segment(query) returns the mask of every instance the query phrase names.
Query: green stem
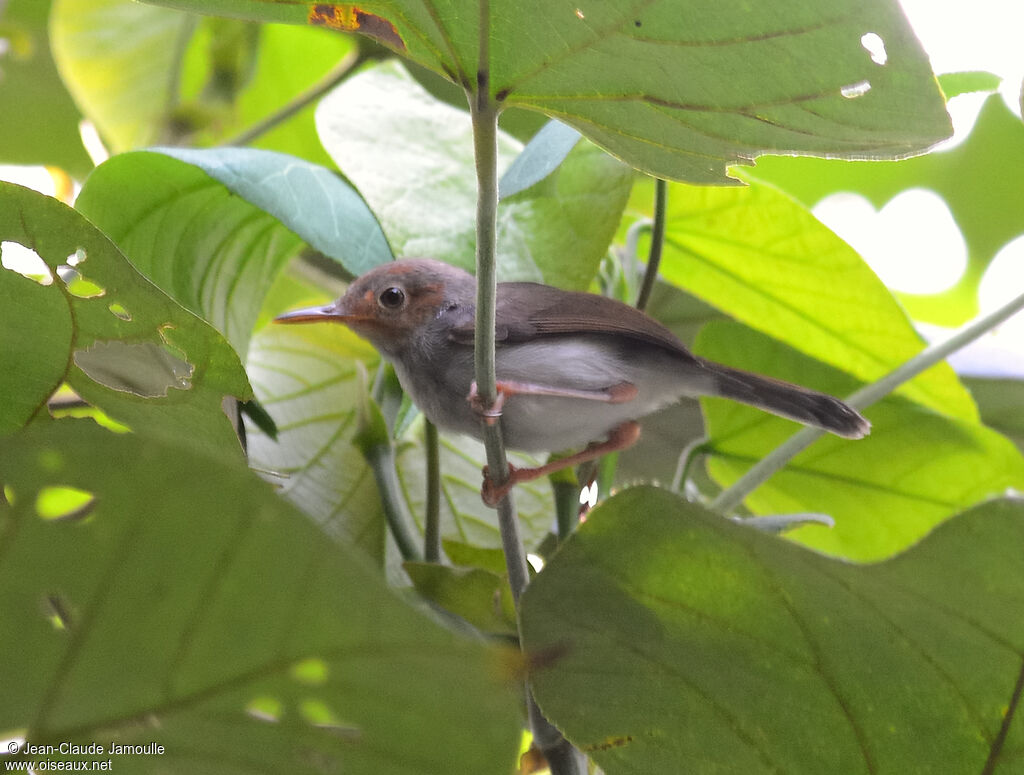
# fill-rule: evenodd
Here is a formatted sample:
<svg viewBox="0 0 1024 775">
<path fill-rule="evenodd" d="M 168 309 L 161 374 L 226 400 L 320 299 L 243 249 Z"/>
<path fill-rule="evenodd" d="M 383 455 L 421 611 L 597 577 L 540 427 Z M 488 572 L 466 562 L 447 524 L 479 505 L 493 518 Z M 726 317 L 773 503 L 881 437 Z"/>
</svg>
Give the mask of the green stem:
<svg viewBox="0 0 1024 775">
<path fill-rule="evenodd" d="M 498 184 L 497 165 L 497 122 L 499 110 L 491 95 L 490 72 L 490 0 L 479 0 L 479 62 L 474 93 L 472 85 L 467 86 L 473 130 L 478 189 L 476 245 L 477 297 L 474 346 L 474 362 L 477 391 L 484 405 L 492 404 L 497 398 L 496 380 L 495 327 L 497 285 L 496 252 Z M 548 759 L 552 775 L 581 775 L 587 771 L 584 759 L 542 715 L 527 685 L 527 704 L 529 719 L 535 742 Z M 529 580 L 527 562 L 512 498 L 510 493 L 497 503 L 497 515 L 511 591 L 517 607 Z M 489 474 L 499 484 L 508 481 L 509 469 L 499 423 L 483 424 Z"/>
<path fill-rule="evenodd" d="M 393 447 L 389 444 L 372 444 L 363 453 L 373 472 L 381 498 L 386 520 L 402 556 L 405 561 L 423 561 L 423 556 L 420 552 L 412 518 L 407 509 L 396 471 Z"/>
<path fill-rule="evenodd" d="M 494 404 L 497 397 L 496 381 L 495 328 L 497 281 L 496 277 L 497 157 L 497 128 L 498 110 L 491 97 L 488 71 L 490 21 L 488 0 L 480 0 L 480 69 L 477 75 L 476 91 L 468 94 L 473 130 L 478 189 L 476 243 L 477 293 L 474 360 L 477 391 L 484 405 Z M 497 504 L 499 525 L 513 599 L 517 603 L 528 582 L 528 568 L 512 498 L 510 493 Z M 483 424 L 489 474 L 498 485 L 508 481 L 509 469 L 499 423 Z"/>
<path fill-rule="evenodd" d="M 642 286 L 635 306 L 642 311 L 646 308 L 656 280 L 660 263 L 664 241 L 667 204 L 667 184 L 665 180 L 658 178 L 655 183 L 655 197 L 650 249 Z"/>
<path fill-rule="evenodd" d="M 237 146 L 246 145 L 290 118 L 332 89 L 349 74 L 359 62 L 361 57 L 359 49 L 355 48 L 349 52 L 326 74 L 318 81 L 270 115 L 233 137 L 224 141 L 219 145 L 228 146 Z"/>
<path fill-rule="evenodd" d="M 437 427 L 425 420 L 424 431 L 424 440 L 426 455 L 426 500 L 424 520 L 425 527 L 424 550 L 424 557 L 427 562 L 441 562 L 440 506 L 440 475 L 439 442 Z"/>
<path fill-rule="evenodd" d="M 888 395 L 901 385 L 986 333 L 1024 308 L 1024 293 L 1002 307 L 970 324 L 949 339 L 929 347 L 879 380 L 857 391 L 846 400 L 848 404 L 857 409 L 864 409 Z M 804 428 L 756 464 L 729 488 L 721 493 L 710 505 L 712 509 L 724 514 L 730 513 L 746 496 L 788 463 L 794 457 L 825 433 L 817 428 Z"/>
</svg>

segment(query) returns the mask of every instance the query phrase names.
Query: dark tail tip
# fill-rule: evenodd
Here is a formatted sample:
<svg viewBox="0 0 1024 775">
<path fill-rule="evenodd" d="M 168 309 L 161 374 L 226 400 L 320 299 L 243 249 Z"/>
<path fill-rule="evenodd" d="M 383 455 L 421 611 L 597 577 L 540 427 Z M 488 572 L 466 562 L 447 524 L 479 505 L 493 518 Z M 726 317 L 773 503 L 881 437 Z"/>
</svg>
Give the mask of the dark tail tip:
<svg viewBox="0 0 1024 775">
<path fill-rule="evenodd" d="M 705 361 L 705 366 L 714 372 L 717 394 L 802 423 L 823 429 L 841 437 L 852 439 L 862 438 L 870 432 L 871 423 L 857 411 L 841 400 L 830 395 L 785 382 Z"/>
</svg>

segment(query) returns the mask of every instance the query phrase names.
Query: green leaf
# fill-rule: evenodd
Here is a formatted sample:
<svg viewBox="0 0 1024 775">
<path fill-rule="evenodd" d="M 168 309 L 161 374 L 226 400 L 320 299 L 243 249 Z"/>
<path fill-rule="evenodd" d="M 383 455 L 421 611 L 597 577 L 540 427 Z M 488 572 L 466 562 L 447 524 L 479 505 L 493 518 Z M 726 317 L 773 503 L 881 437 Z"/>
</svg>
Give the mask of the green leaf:
<svg viewBox="0 0 1024 775">
<path fill-rule="evenodd" d="M 355 274 L 390 258 L 390 252 L 372 214 L 349 186 L 330 170 L 281 154 L 260 150 L 226 148 L 200 151 L 183 149 L 122 154 L 101 165 L 89 178 L 75 206 L 103 229 L 144 273 L 183 304 L 218 327 L 241 354 L 245 352 L 265 295 L 279 272 L 301 247 L 300 238 L 336 259 Z"/>
<path fill-rule="evenodd" d="M 51 54 L 47 25 L 51 2 L 47 0 L 8 0 L 0 10 L 0 35 L 5 41 L 5 49 L 1 57 L 3 74 L 0 78 L 0 102 L 11 112 L 16 107 L 17 118 L 8 112 L 8 119 L 0 123 L 0 164 L 47 165 L 60 167 L 77 177 L 83 177 L 93 165 L 82 144 L 79 128 L 81 115 L 61 81 Z"/>
<path fill-rule="evenodd" d="M 998 93 L 987 99 L 969 136 L 955 148 L 904 161 L 868 164 L 839 161 L 772 157 L 761 159 L 751 175 L 778 186 L 810 207 L 836 191 L 853 191 L 864 196 L 878 209 L 901 191 L 920 187 L 938 193 L 945 201 L 968 247 L 968 267 L 956 286 L 931 296 L 899 294 L 900 300 L 915 319 L 947 326 L 958 326 L 978 314 L 977 289 L 984 272 L 1002 247 L 1024 232 L 1024 214 L 1018 204 L 1024 197 L 1024 128 L 1019 117 L 1012 113 Z"/>
<path fill-rule="evenodd" d="M 480 568 L 458 568 L 438 564 L 419 562 L 407 562 L 402 565 L 419 594 L 450 612 L 456 614 L 481 631 L 490 634 L 515 635 L 516 631 L 515 607 L 506 577 Z"/>
<path fill-rule="evenodd" d="M 167 130 L 164 122 L 176 99 L 177 68 L 183 44 L 194 28 L 198 18 L 175 11 L 118 0 L 54 0 L 50 24 L 54 56 L 65 84 L 84 114 L 92 120 L 113 151 L 127 150 L 159 141 Z"/>
<path fill-rule="evenodd" d="M 220 408 L 226 396 L 247 399 L 252 392 L 236 355 L 215 330 L 182 308 L 136 272 L 114 245 L 82 216 L 56 200 L 12 184 L 0 183 L 0 242 L 16 242 L 32 250 L 45 264 L 49 285 L 41 286 L 6 269 L 0 270 L 0 319 L 3 341 L 16 343 L 1 355 L 5 385 L 13 390 L 0 409 L 0 427 L 8 431 L 45 410 L 45 403 L 62 381 L 67 381 L 82 398 L 133 429 L 172 439 L 184 438 L 211 454 L 239 455 L 240 449 L 232 425 Z"/>
<path fill-rule="evenodd" d="M 550 120 L 531 139 L 504 173 L 499 181 L 498 190 L 499 199 L 505 199 L 529 188 L 552 173 L 564 160 L 580 139 L 580 133 L 556 120 Z"/>
<path fill-rule="evenodd" d="M 229 138 L 266 118 L 320 80 L 354 47 L 350 39 L 321 30 L 257 25 L 238 21 L 210 20 L 177 11 L 143 6 L 128 0 L 56 0 L 51 25 L 55 55 L 69 90 L 115 152 L 158 143 L 189 142 L 206 146 Z M 328 161 L 316 139 L 311 106 L 255 140 L 258 146 L 299 154 L 316 161 Z"/>
<path fill-rule="evenodd" d="M 919 352 L 925 345 L 901 308 L 874 273 L 853 250 L 795 202 L 768 186 L 755 184 L 743 190 L 673 185 L 669 189 L 665 245 L 661 269 L 663 277 L 740 321 L 866 382 L 879 378 Z M 902 386 L 899 393 L 949 416 L 976 420 L 978 410 L 950 367 L 944 363 Z"/>
<path fill-rule="evenodd" d="M 635 487 L 599 506 L 531 584 L 520 601 L 524 647 L 530 655 L 548 654 L 547 665 L 532 672 L 531 685 L 543 712 L 610 775 L 685 772 L 802 773 L 939 772 L 951 775 L 1014 770 L 1019 762 L 1021 655 L 1024 645 L 1024 618 L 1014 615 L 1024 594 L 1024 507 L 1018 500 L 987 504 L 950 522 L 911 551 L 882 565 L 858 566 L 825 558 L 785 541 L 715 516 L 664 491 Z"/>
<path fill-rule="evenodd" d="M 399 64 L 391 62 L 371 67 L 345 82 L 322 101 L 316 115 L 323 143 L 341 170 L 353 182 L 376 213 L 397 255 L 437 257 L 471 270 L 475 265 L 476 181 L 470 115 L 434 100 Z M 566 287 L 584 288 L 589 284 L 618 224 L 633 179 L 631 171 L 592 145 L 581 143 L 570 153 L 557 172 L 530 189 L 503 201 L 498 207 L 498 269 L 501 280 L 533 280 Z M 501 132 L 498 139 L 499 169 L 507 168 L 523 149 L 521 143 Z"/>
<path fill-rule="evenodd" d="M 994 92 L 999 89 L 1002 79 L 995 74 L 983 71 L 964 71 L 966 72 L 946 73 L 938 78 L 939 84 L 947 100 L 966 93 L 983 92 Z"/>
<path fill-rule="evenodd" d="M 1021 410 L 1024 405 L 1024 382 L 1018 379 L 987 377 L 966 377 L 965 382 L 976 399 L 983 420 L 986 424 L 1002 433 L 1015 442 L 1018 448 L 1024 451 L 1024 414 Z"/>
<path fill-rule="evenodd" d="M 937 414 L 896 396 L 870 407 L 865 413 L 872 424 L 870 436 L 853 442 L 832 436 L 823 437 L 745 499 L 746 504 L 755 514 L 824 513 L 835 519 L 835 528 L 826 531 L 812 525 L 791 531 L 788 536 L 819 550 L 860 561 L 885 558 L 911 545 L 941 522 L 984 499 L 1000 495 L 1009 488 L 1024 488 L 1024 458 L 1007 439 L 977 422 Z M 734 366 L 739 365 L 777 378 L 808 385 L 839 396 L 852 392 L 858 385 L 854 381 L 738 324 L 723 321 L 709 324 L 699 336 L 696 349 L 703 356 Z M 792 434 L 798 425 L 739 404 L 719 399 L 703 399 L 710 441 L 706 448 L 711 476 L 727 486 Z"/>
<path fill-rule="evenodd" d="M 199 773 L 238 773 L 258 771 L 376 773 L 510 772 L 519 735 L 516 680 L 500 667 L 506 657 L 481 643 L 457 637 L 401 602 L 351 548 L 331 542 L 240 464 L 224 464 L 134 435 L 116 436 L 85 422 L 61 421 L 8 441 L 0 450 L 0 475 L 12 494 L 12 506 L 0 506 L 0 530 L 5 536 L 0 595 L 7 623 L 0 633 L 0 659 L 6 667 L 0 729 L 24 729 L 28 742 L 40 745 L 59 742 L 139 744 L 157 741 L 166 748 L 163 755 L 112 758 L 137 771 L 184 768 Z M 36 510 L 37 496 L 53 486 L 70 486 L 94 495 L 92 509 L 84 518 L 43 520 Z"/>
<path fill-rule="evenodd" d="M 858 158 L 887 158 L 922 151 L 950 134 L 950 123 L 926 57 L 897 4 L 888 0 L 839 0 L 826 6 L 790 0 L 760 6 L 738 0 L 689 2 L 684 8 L 668 0 L 633 6 L 610 2 L 562 3 L 492 0 L 485 20 L 476 5 L 381 0 L 353 5 L 326 5 L 303 0 L 159 0 L 175 7 L 256 19 L 320 24 L 370 34 L 386 45 L 475 93 L 481 82 L 501 105 L 539 110 L 571 126 L 632 165 L 657 176 L 706 183 L 727 183 L 726 166 L 747 163 L 763 152 L 797 152 Z M 872 33 L 883 44 L 884 58 L 872 53 L 861 39 Z M 489 62 L 482 62 L 480 24 L 488 24 Z"/>
<path fill-rule="evenodd" d="M 379 562 L 384 560 L 385 524 L 380 498 L 372 472 L 353 440 L 357 430 L 357 415 L 363 389 L 359 378 L 357 361 L 377 362 L 376 351 L 341 326 L 268 326 L 254 334 L 246 365 L 256 396 L 275 422 L 279 433 L 275 441 L 250 425 L 247 434 L 250 464 L 280 488 L 282 494 L 321 526 L 324 531 L 351 546 L 357 546 Z"/>
</svg>

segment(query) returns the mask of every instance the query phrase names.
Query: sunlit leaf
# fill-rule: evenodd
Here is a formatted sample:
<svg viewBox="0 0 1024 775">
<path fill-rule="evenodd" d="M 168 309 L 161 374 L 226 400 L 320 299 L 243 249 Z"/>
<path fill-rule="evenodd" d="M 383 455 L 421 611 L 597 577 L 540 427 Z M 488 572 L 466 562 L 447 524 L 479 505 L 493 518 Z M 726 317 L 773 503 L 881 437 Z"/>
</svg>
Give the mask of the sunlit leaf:
<svg viewBox="0 0 1024 775">
<path fill-rule="evenodd" d="M 47 25 L 51 5 L 50 0 L 8 0 L 0 10 L 0 26 L 5 44 L 0 56 L 2 75 L 0 79 L 0 102 L 8 112 L 17 106 L 17 121 L 10 116 L 0 123 L 0 162 L 7 164 L 39 165 L 43 164 L 61 167 L 73 175 L 83 177 L 92 166 L 81 140 L 78 127 L 81 115 L 60 79 L 51 54 Z"/>
<path fill-rule="evenodd" d="M 755 184 L 741 190 L 674 184 L 670 186 L 662 277 L 737 319 L 821 361 L 844 370 L 866 382 L 881 377 L 923 349 L 924 343 L 895 299 L 855 251 L 813 217 L 806 209 L 769 186 Z M 977 409 L 949 366 L 942 363 L 901 388 L 901 393 L 939 412 L 967 419 L 977 419 Z"/>
<path fill-rule="evenodd" d="M 954 287 L 930 297 L 900 293 L 900 299 L 915 318 L 949 326 L 960 325 L 978 313 L 977 287 L 986 269 L 1001 248 L 1024 231 L 1024 210 L 1018 205 L 1024 198 L 1024 123 L 1008 109 L 1000 94 L 991 95 L 986 101 L 968 138 L 952 149 L 905 161 L 870 164 L 795 158 L 764 158 L 750 174 L 781 187 L 810 207 L 834 191 L 852 191 L 864 196 L 878 209 L 903 190 L 920 187 L 936 192 L 944 199 L 967 245 L 968 267 Z"/>
<path fill-rule="evenodd" d="M 873 426 L 868 437 L 855 442 L 826 435 L 748 496 L 745 503 L 756 514 L 823 513 L 835 520 L 835 528 L 826 531 L 814 526 L 795 529 L 788 535 L 822 551 L 858 560 L 881 559 L 906 548 L 946 519 L 980 501 L 1003 494 L 1009 487 L 1024 489 L 1024 458 L 1005 437 L 978 423 L 933 412 L 895 395 L 864 411 Z M 719 322 L 708 325 L 698 338 L 697 351 L 707 357 L 844 396 L 853 391 L 858 383 L 736 323 Z M 703 400 L 710 440 L 706 448 L 710 473 L 725 487 L 792 434 L 799 426 L 748 407 L 719 399 Z"/>
</svg>

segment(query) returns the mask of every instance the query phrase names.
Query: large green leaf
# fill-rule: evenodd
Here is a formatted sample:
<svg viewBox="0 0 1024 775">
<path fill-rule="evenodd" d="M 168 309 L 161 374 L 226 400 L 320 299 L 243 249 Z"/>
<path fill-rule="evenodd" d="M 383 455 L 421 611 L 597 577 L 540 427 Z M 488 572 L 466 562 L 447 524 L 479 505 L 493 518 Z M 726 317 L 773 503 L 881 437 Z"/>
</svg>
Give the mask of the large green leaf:
<svg viewBox="0 0 1024 775">
<path fill-rule="evenodd" d="M 18 731 L 31 743 L 162 744 L 163 755 L 112 755 L 115 768 L 127 772 L 249 773 L 253 772 L 346 773 L 508 773 L 513 765 L 519 734 L 517 680 L 500 666 L 505 657 L 480 642 L 459 638 L 400 601 L 353 550 L 331 541 L 240 464 L 225 464 L 135 435 L 115 436 L 86 421 L 61 421 L 8 440 L 0 449 L 0 477 L 12 505 L 0 505 L 0 535 L 4 535 L 0 595 L 6 625 L 0 631 L 0 660 L 4 665 L 4 701 L 0 710 L 0 734 Z M 93 497 L 88 507 L 65 518 L 42 518 L 41 505 L 54 487 L 73 487 Z"/>
<path fill-rule="evenodd" d="M 78 126 L 81 116 L 61 81 L 51 55 L 47 31 L 47 22 L 51 3 L 47 0 L 8 0 L 0 9 L 0 35 L 6 42 L 0 57 L 0 104 L 4 105 L 7 119 L 0 123 L 0 163 L 34 165 L 44 164 L 62 167 L 75 176 L 84 177 L 92 164 L 82 144 Z"/>
<path fill-rule="evenodd" d="M 501 0 L 481 4 L 382 0 L 350 5 L 328 5 L 305 0 L 158 0 L 174 7 L 271 21 L 308 22 L 364 32 L 473 92 L 482 86 L 503 105 L 540 110 L 567 123 L 634 166 L 660 176 L 709 183 L 727 182 L 726 167 L 767 151 L 881 158 L 921 151 L 950 134 L 950 124 L 926 58 L 896 3 L 889 0 L 841 0 L 824 5 L 791 0 L 755 5 L 739 0 L 693 0 L 683 5 L 666 0 L 633 3 Z M 481 61 L 480 39 L 489 43 L 489 61 Z"/>
<path fill-rule="evenodd" d="M 323 143 L 340 169 L 355 184 L 377 215 L 397 254 L 407 256 L 433 256 L 468 269 L 474 266 L 477 185 L 469 114 L 434 100 L 397 62 L 388 62 L 364 71 L 344 83 L 321 102 L 316 115 Z M 581 142 L 551 177 L 503 201 L 498 207 L 498 269 L 501 279 L 536 280 L 567 287 L 586 287 L 609 244 L 628 196 L 632 175 L 627 168 L 592 145 Z M 499 169 L 510 165 L 522 149 L 522 144 L 502 132 L 498 139 Z"/>
<path fill-rule="evenodd" d="M 925 346 L 898 303 L 856 252 L 820 223 L 806 209 L 769 186 L 756 184 L 742 189 L 709 188 L 675 184 L 670 186 L 662 274 L 664 278 L 748 325 L 867 382 L 879 378 L 918 353 Z M 899 392 L 932 409 L 958 418 L 977 419 L 977 409 L 949 366 L 942 364 L 906 384 Z"/>
<path fill-rule="evenodd" d="M 176 101 L 177 67 L 183 45 L 198 19 L 179 12 L 117 0 L 54 0 L 51 22 L 51 39 L 55 57 L 65 83 L 81 109 L 97 126 L 112 150 L 121 151 L 167 139 L 165 121 Z"/>
<path fill-rule="evenodd" d="M 129 0 L 55 0 L 52 28 L 54 50 L 66 83 L 81 107 L 116 152 L 152 144 L 188 141 L 202 146 L 228 139 L 274 113 L 297 95 L 314 84 L 354 48 L 351 38 L 315 29 L 286 26 L 259 26 L 247 22 L 206 19 L 177 11 L 143 6 Z M 256 140 L 258 146 L 298 154 L 321 163 L 328 161 L 315 137 L 311 106 Z"/>
<path fill-rule="evenodd" d="M 363 202 L 335 172 L 283 154 L 249 149 L 224 148 L 207 150 L 168 149 L 161 153 L 137 152 L 116 156 L 95 170 L 80 195 L 75 206 L 103 228 L 142 272 L 182 303 L 216 325 L 243 355 L 265 295 L 283 266 L 300 248 L 302 240 L 339 261 L 355 275 L 392 257 L 376 221 Z"/>
<path fill-rule="evenodd" d="M 249 458 L 256 469 L 267 472 L 288 498 L 332 532 L 380 557 L 383 547 L 383 517 L 373 473 L 352 439 L 358 431 L 358 412 L 364 387 L 359 377 L 360 363 L 374 369 L 380 358 L 372 348 L 342 326 L 272 326 L 256 332 L 247 365 L 257 398 L 274 418 L 279 431 L 276 443 L 254 429 L 249 434 Z M 485 459 L 482 445 L 472 440 L 442 438 L 441 451 L 442 480 L 441 521 L 443 537 L 482 548 L 501 548 L 495 511 L 481 503 L 481 468 Z M 422 523 L 425 494 L 425 455 L 417 425 L 398 441 L 398 477 L 414 517 Z M 548 484 L 543 480 L 517 489 L 517 503 L 523 538 L 529 548 L 535 547 L 549 531 L 553 506 Z M 516 464 L 537 464 L 527 457 L 512 455 Z"/>
<path fill-rule="evenodd" d="M 67 381 L 81 397 L 132 428 L 172 439 L 185 438 L 211 454 L 236 454 L 241 452 L 231 424 L 220 408 L 226 396 L 248 399 L 251 391 L 236 354 L 215 330 L 180 306 L 141 276 L 110 241 L 78 213 L 56 200 L 12 184 L 0 183 L 0 242 L 19 242 L 43 260 L 49 284 L 42 286 L 8 269 L 0 269 L 0 322 L 4 325 L 0 358 L 5 401 L 0 402 L 0 429 L 9 430 L 46 411 L 46 402 L 62 381 Z"/>
<path fill-rule="evenodd" d="M 836 521 L 829 531 L 813 525 L 793 530 L 790 536 L 822 551 L 858 560 L 881 559 L 907 548 L 944 520 L 988 497 L 998 496 L 1010 488 L 1024 489 L 1024 458 L 1005 437 L 978 423 L 933 412 L 895 395 L 865 411 L 873 426 L 870 436 L 854 442 L 831 436 L 823 437 L 745 499 L 746 505 L 757 514 L 826 513 Z M 699 335 L 696 348 L 702 355 L 732 365 L 741 365 L 778 378 L 807 383 L 837 395 L 850 393 L 858 383 L 734 322 L 710 323 Z M 706 447 L 711 475 L 727 486 L 794 432 L 797 425 L 734 402 L 712 399 L 703 401 L 710 440 Z"/>
<path fill-rule="evenodd" d="M 857 566 L 835 561 L 707 512 L 664 491 L 636 487 L 599 506 L 531 584 L 520 603 L 524 647 L 545 664 L 531 676 L 535 695 L 544 713 L 610 775 L 662 773 L 941 773 L 948 775 L 1020 771 L 1024 741 L 1020 710 L 1024 621 L 1019 612 L 1024 593 L 1024 507 L 1019 500 L 988 504 L 953 520 L 908 553 L 881 565 Z"/>
<path fill-rule="evenodd" d="M 915 318 L 949 326 L 959 325 L 978 313 L 977 286 L 991 261 L 1003 246 L 1024 232 L 1024 210 L 1019 206 L 1024 197 L 1024 127 L 998 94 L 988 97 L 968 138 L 954 148 L 919 158 L 895 162 L 860 164 L 841 161 L 788 158 L 763 158 L 751 174 L 783 188 L 809 207 L 835 191 L 852 191 L 863 195 L 878 209 L 901 191 L 918 187 L 931 190 L 943 197 L 968 246 L 968 264 L 966 272 L 955 286 L 934 296 L 899 295 Z"/>
</svg>

